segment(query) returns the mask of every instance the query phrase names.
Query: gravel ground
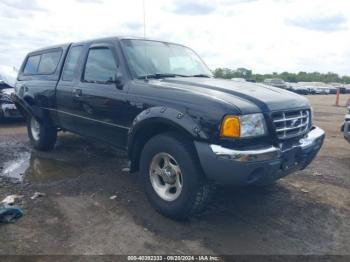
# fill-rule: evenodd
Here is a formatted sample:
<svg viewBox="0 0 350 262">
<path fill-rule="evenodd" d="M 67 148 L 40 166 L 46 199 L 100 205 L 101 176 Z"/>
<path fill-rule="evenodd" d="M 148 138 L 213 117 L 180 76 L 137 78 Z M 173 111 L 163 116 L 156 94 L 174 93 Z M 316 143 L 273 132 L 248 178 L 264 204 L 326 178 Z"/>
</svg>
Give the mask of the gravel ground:
<svg viewBox="0 0 350 262">
<path fill-rule="evenodd" d="M 0 177 L 0 200 L 11 194 L 18 194 L 23 196 L 16 204 L 24 210 L 24 216 L 13 224 L 0 224 L 0 254 L 196 254 L 350 254 L 350 145 L 343 138 L 339 130 L 346 108 L 332 106 L 336 98 L 332 95 L 328 96 L 308 96 L 314 108 L 314 123 L 326 130 L 327 136 L 324 146 L 314 162 L 306 169 L 280 180 L 275 186 L 265 189 L 237 188 L 219 188 L 208 208 L 204 213 L 185 222 L 175 222 L 160 215 L 151 208 L 138 184 L 137 174 L 130 174 L 122 170 L 126 167 L 125 154 L 108 147 L 68 133 L 60 134 L 56 148 L 51 152 L 45 153 L 32 150 L 29 145 L 24 124 L 20 122 L 0 122 L 0 174 L 12 167 L 16 167 L 11 171 L 12 179 Z M 33 192 L 43 192 L 45 196 L 32 200 Z M 342 104 L 345 104 L 346 97 L 342 96 Z"/>
</svg>

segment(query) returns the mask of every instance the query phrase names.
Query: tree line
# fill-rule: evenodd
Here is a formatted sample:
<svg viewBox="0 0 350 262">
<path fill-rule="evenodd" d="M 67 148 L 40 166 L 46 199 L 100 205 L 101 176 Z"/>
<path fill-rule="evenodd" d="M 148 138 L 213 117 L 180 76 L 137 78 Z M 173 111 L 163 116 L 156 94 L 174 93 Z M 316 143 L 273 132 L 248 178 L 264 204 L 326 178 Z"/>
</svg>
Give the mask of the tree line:
<svg viewBox="0 0 350 262">
<path fill-rule="evenodd" d="M 329 83 L 333 82 L 340 83 L 350 84 L 350 76 L 339 76 L 338 74 L 330 72 L 327 73 L 311 72 L 312 73 L 304 72 L 295 73 L 285 72 L 280 73 L 274 72 L 271 74 L 253 74 L 252 70 L 247 69 L 243 68 L 239 68 L 235 70 L 227 68 L 216 68 L 213 72 L 214 76 L 218 78 L 230 79 L 233 78 L 243 78 L 250 81 L 262 82 L 266 79 L 271 78 L 278 78 L 282 79 L 287 82 L 294 82 L 292 83 L 301 82 L 320 82 Z"/>
</svg>

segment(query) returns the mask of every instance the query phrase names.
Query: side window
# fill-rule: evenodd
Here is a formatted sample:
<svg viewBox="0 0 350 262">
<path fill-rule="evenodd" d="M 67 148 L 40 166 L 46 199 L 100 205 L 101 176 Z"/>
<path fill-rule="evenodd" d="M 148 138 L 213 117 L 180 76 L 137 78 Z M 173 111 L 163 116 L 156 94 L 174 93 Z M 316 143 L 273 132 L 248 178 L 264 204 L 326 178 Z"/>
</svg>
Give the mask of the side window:
<svg viewBox="0 0 350 262">
<path fill-rule="evenodd" d="M 102 82 L 115 81 L 117 73 L 117 66 L 114 59 L 112 51 L 108 48 L 94 48 L 89 50 L 89 52 L 86 63 L 85 67 L 84 76 L 83 80 L 90 82 Z"/>
<path fill-rule="evenodd" d="M 38 66 L 40 59 L 41 55 L 34 55 L 36 56 L 32 56 L 28 57 L 23 73 L 28 75 L 32 74 L 36 74 L 37 72 Z"/>
<path fill-rule="evenodd" d="M 72 47 L 70 51 L 66 60 L 62 74 L 62 80 L 67 81 L 72 81 L 74 77 L 75 70 L 76 70 L 79 59 L 80 56 L 83 50 L 83 46 L 74 46 L 76 47 Z"/>
<path fill-rule="evenodd" d="M 42 54 L 42 55 L 38 69 L 38 74 L 53 74 L 56 70 L 58 63 L 59 63 L 62 52 L 63 51 L 52 51 L 54 52 L 50 52 Z"/>
</svg>

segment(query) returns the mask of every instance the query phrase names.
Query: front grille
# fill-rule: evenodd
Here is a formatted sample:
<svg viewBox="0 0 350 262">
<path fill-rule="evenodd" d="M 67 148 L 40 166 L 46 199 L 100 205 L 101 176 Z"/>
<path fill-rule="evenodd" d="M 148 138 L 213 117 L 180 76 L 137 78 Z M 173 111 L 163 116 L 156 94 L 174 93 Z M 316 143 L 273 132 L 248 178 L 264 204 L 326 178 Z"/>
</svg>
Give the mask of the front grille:
<svg viewBox="0 0 350 262">
<path fill-rule="evenodd" d="M 306 133 L 310 126 L 310 110 L 294 110 L 292 111 L 276 112 L 272 114 L 272 118 L 277 136 L 280 139 L 285 139 L 295 137 Z"/>
</svg>

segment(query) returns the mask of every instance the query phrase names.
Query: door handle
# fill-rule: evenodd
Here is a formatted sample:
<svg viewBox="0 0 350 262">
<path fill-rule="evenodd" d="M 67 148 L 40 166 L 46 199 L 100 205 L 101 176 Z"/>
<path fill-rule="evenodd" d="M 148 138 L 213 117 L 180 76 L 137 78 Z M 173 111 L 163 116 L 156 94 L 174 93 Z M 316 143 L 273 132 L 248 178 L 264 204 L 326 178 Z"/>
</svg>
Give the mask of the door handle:
<svg viewBox="0 0 350 262">
<path fill-rule="evenodd" d="M 77 98 L 81 97 L 82 95 L 82 90 L 80 89 L 73 89 L 73 96 Z"/>
</svg>

